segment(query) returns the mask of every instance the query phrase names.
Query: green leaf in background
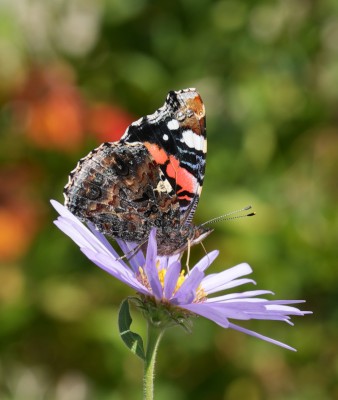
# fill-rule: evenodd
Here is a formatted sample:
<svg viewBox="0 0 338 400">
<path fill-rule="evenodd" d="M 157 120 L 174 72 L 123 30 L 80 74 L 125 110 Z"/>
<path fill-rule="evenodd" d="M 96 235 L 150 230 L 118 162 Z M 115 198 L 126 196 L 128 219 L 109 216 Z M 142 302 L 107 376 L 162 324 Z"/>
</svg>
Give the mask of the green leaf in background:
<svg viewBox="0 0 338 400">
<path fill-rule="evenodd" d="M 126 298 L 121 304 L 118 317 L 118 322 L 120 335 L 122 339 L 129 349 L 143 360 L 145 360 L 145 356 L 143 344 L 143 341 L 140 335 L 131 331 L 130 328 L 132 320 L 129 309 L 129 298 Z"/>
</svg>

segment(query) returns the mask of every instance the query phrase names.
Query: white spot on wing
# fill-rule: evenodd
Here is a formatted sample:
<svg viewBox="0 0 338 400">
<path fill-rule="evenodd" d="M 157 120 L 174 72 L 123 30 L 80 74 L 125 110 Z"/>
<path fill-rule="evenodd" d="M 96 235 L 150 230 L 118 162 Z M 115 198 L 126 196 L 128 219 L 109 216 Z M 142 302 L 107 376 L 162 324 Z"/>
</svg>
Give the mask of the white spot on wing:
<svg viewBox="0 0 338 400">
<path fill-rule="evenodd" d="M 163 135 L 163 140 L 167 141 L 169 138 L 170 137 L 166 134 Z"/>
<path fill-rule="evenodd" d="M 170 193 L 173 191 L 172 187 L 167 179 L 162 179 L 164 178 L 164 174 L 161 172 L 160 171 L 161 180 L 159 181 L 157 186 L 155 190 L 159 192 L 159 193 L 163 192 L 166 193 Z"/>
<path fill-rule="evenodd" d="M 206 150 L 205 140 L 203 136 L 195 134 L 192 130 L 186 130 L 182 132 L 182 135 L 181 142 L 186 144 L 189 148 L 196 149 L 194 150 L 205 152 Z"/>
<path fill-rule="evenodd" d="M 179 122 L 177 120 L 173 119 L 174 120 L 170 120 L 167 124 L 167 127 L 171 130 L 175 130 L 179 129 Z"/>
</svg>

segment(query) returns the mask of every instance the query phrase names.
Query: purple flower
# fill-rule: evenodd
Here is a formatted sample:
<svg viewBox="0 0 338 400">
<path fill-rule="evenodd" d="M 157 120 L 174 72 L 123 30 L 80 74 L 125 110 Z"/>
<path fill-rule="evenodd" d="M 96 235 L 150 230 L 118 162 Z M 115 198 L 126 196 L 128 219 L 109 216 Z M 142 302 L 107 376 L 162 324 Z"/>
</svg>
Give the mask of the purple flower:
<svg viewBox="0 0 338 400">
<path fill-rule="evenodd" d="M 161 257 L 157 256 L 156 229 L 151 231 L 149 238 L 146 256 L 138 249 L 136 244 L 117 241 L 123 252 L 130 258 L 127 264 L 117 253 L 105 237 L 90 224 L 89 229 L 61 204 L 53 200 L 50 202 L 60 215 L 55 222 L 58 228 L 71 238 L 91 261 L 104 270 L 137 291 L 142 297 L 156 303 L 168 305 L 175 309 L 183 309 L 189 313 L 200 315 L 213 321 L 224 328 L 231 328 L 267 341 L 291 350 L 296 350 L 285 344 L 250 330 L 241 327 L 229 320 L 240 320 L 259 319 L 284 321 L 291 325 L 290 316 L 294 315 L 303 316 L 311 312 L 302 311 L 290 305 L 305 302 L 301 300 L 278 300 L 272 301 L 257 296 L 273 294 L 270 290 L 255 290 L 223 294 L 211 297 L 218 292 L 223 292 L 248 283 L 255 284 L 254 280 L 243 277 L 253 272 L 249 264 L 243 263 L 218 273 L 208 275 L 204 273 L 218 255 L 219 251 L 212 251 L 200 260 L 187 274 L 182 270 L 178 255 Z"/>
</svg>

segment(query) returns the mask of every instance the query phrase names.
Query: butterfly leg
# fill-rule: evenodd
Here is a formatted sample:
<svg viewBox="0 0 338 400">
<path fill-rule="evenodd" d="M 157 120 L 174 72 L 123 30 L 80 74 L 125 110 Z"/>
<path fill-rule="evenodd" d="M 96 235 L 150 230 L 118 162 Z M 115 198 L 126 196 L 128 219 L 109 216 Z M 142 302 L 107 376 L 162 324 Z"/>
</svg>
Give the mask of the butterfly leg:
<svg viewBox="0 0 338 400">
<path fill-rule="evenodd" d="M 189 276 L 190 272 L 189 264 L 190 260 L 190 256 L 191 242 L 189 238 L 188 240 L 187 251 L 186 266 L 188 274 Z"/>
<path fill-rule="evenodd" d="M 123 255 L 118 258 L 117 261 L 125 259 L 128 261 L 130 261 L 135 254 L 140 250 L 142 249 L 142 246 L 147 242 L 145 241 L 137 245 L 134 249 L 130 249 L 130 251 L 129 251 Z"/>
<path fill-rule="evenodd" d="M 204 252 L 208 259 L 208 264 L 210 265 L 211 264 L 208 253 L 207 252 L 205 247 L 201 241 L 200 243 L 202 247 Z"/>
</svg>

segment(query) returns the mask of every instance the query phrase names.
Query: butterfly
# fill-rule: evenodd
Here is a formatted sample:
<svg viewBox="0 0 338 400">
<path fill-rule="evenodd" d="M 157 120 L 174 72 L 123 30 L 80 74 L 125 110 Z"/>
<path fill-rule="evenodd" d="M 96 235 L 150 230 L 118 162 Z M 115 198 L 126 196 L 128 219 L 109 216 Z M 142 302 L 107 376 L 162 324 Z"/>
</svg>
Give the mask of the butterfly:
<svg viewBox="0 0 338 400">
<path fill-rule="evenodd" d="M 187 248 L 202 241 L 213 230 L 202 225 L 196 226 L 192 221 L 202 190 L 205 171 L 207 147 L 206 134 L 205 108 L 201 98 L 196 89 L 191 88 L 177 91 L 170 91 L 163 106 L 150 115 L 145 116 L 132 123 L 118 142 L 105 142 L 79 161 L 75 169 L 70 173 L 68 182 L 64 189 L 65 205 L 75 215 L 83 221 L 89 221 L 101 232 L 113 238 L 140 244 L 146 243 L 151 229 L 156 227 L 158 255 L 171 255 L 184 252 Z"/>
</svg>

